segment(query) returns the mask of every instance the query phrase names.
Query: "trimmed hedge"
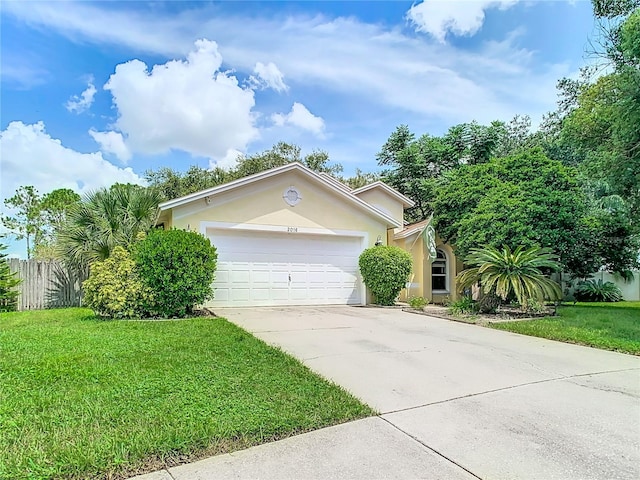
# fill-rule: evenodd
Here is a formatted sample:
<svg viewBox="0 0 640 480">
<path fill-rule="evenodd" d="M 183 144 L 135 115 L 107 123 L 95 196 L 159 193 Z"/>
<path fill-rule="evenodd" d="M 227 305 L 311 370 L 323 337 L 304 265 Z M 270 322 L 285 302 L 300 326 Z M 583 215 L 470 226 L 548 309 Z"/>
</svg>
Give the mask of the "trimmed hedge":
<svg viewBox="0 0 640 480">
<path fill-rule="evenodd" d="M 182 317 L 192 313 L 194 307 L 213 297 L 212 284 L 217 263 L 217 252 L 208 239 L 198 233 L 175 229 L 173 230 L 154 230 L 143 240 L 134 245 L 133 254 L 141 280 L 154 293 L 149 310 L 162 317 Z"/>
<path fill-rule="evenodd" d="M 364 250 L 359 258 L 359 267 L 365 284 L 372 292 L 378 304 L 383 305 L 393 305 L 399 293 L 406 285 L 407 280 L 412 270 L 412 258 L 409 253 L 396 246 L 376 246 Z"/>
</svg>

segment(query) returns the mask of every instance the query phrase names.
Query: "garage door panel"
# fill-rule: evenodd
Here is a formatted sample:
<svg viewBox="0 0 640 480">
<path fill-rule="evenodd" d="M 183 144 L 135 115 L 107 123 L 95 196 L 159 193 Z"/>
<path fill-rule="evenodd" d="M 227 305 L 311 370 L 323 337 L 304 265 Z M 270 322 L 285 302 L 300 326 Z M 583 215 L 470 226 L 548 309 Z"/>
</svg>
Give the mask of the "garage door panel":
<svg viewBox="0 0 640 480">
<path fill-rule="evenodd" d="M 218 250 L 218 268 L 214 285 L 215 298 L 209 303 L 214 306 L 225 306 L 335 304 L 360 303 L 361 296 L 357 262 L 361 247 L 361 237 L 345 237 L 318 235 L 301 235 L 266 232 L 247 232 L 212 230 L 209 237 Z"/>
</svg>

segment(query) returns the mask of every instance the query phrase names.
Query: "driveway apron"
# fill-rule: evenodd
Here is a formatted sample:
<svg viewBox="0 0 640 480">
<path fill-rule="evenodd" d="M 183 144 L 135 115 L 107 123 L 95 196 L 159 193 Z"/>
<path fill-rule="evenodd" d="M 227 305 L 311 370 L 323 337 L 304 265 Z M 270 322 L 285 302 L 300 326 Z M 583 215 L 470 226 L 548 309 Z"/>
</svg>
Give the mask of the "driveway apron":
<svg viewBox="0 0 640 480">
<path fill-rule="evenodd" d="M 364 439 L 375 452 L 376 442 L 388 442 L 384 465 L 406 465 L 407 457 L 421 460 L 407 470 L 379 471 L 378 478 L 496 478 L 567 479 L 640 478 L 640 358 L 403 312 L 396 309 L 357 307 L 276 307 L 272 308 L 220 309 L 217 313 L 271 344 L 280 347 L 320 374 L 337 383 L 379 411 L 381 416 L 353 424 L 366 425 L 366 433 L 350 435 L 348 426 L 332 427 L 345 429 L 341 451 L 346 452 Z M 377 470 L 353 469 L 353 458 L 328 459 L 317 476 L 293 471 L 291 478 L 365 478 Z M 243 461 L 232 470 L 241 478 Z"/>
</svg>

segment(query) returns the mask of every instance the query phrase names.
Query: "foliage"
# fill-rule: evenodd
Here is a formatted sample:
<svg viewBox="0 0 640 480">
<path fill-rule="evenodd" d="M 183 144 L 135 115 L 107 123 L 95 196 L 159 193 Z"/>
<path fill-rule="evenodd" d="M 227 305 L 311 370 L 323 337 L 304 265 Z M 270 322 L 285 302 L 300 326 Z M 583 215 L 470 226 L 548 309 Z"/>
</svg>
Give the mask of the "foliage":
<svg viewBox="0 0 640 480">
<path fill-rule="evenodd" d="M 409 253 L 396 246 L 384 246 L 380 245 L 365 249 L 359 257 L 359 267 L 365 284 L 373 294 L 378 304 L 383 305 L 393 305 L 399 293 L 405 286 L 412 269 L 412 259 Z"/>
<path fill-rule="evenodd" d="M 79 195 L 69 189 L 64 188 L 54 190 L 42 196 L 38 192 L 33 186 L 21 186 L 16 191 L 14 195 L 4 201 L 6 206 L 17 211 L 13 217 L 2 215 L 0 219 L 4 226 L 10 230 L 17 240 L 25 239 L 27 244 L 27 258 L 37 257 L 47 259 L 56 257 L 53 246 L 56 233 L 61 229 L 68 208 L 80 200 Z"/>
<path fill-rule="evenodd" d="M 27 248 L 27 258 L 31 258 L 34 244 L 42 234 L 42 223 L 40 207 L 40 197 L 36 189 L 32 186 L 22 186 L 18 188 L 13 196 L 4 200 L 5 205 L 10 208 L 16 210 L 16 214 L 13 216 L 2 215 L 0 219 L 5 227 L 14 235 L 17 240 L 25 239 Z"/>
<path fill-rule="evenodd" d="M 343 168 L 340 164 L 331 164 L 327 152 L 315 150 L 303 157 L 300 146 L 283 142 L 279 142 L 270 149 L 251 155 L 239 155 L 234 166 L 227 170 L 221 168 L 217 166 L 207 170 L 197 166 L 192 166 L 183 174 L 167 167 L 155 171 L 147 169 L 145 176 L 150 188 L 157 192 L 163 201 L 184 196 L 199 191 L 214 187 L 221 184 L 294 162 L 298 162 L 315 171 L 327 173 L 339 178 Z M 370 175 L 361 173 L 361 177 L 356 176 L 354 181 L 360 181 Z"/>
<path fill-rule="evenodd" d="M 102 261 L 97 261 L 91 264 L 89 278 L 83 283 L 84 297 L 84 305 L 91 309 L 98 315 L 113 318 L 128 318 L 145 316 L 145 308 L 152 300 L 152 291 L 144 285 L 137 273 L 135 263 L 128 252 L 120 246 L 115 246 L 109 257 Z"/>
<path fill-rule="evenodd" d="M 528 335 L 599 348 L 633 354 L 640 355 L 640 324 L 638 320 L 640 313 L 640 302 L 599 303 L 593 303 L 571 306 L 562 306 L 558 308 L 558 316 L 548 317 L 531 321 L 504 322 L 489 324 L 493 328 Z"/>
<path fill-rule="evenodd" d="M 411 308 L 418 309 L 422 309 L 429 304 L 429 300 L 423 297 L 419 296 L 414 296 L 409 299 L 409 304 Z"/>
<path fill-rule="evenodd" d="M 108 189 L 103 189 L 86 194 L 81 202 L 72 206 L 67 213 L 67 217 L 64 228 L 58 235 L 58 242 L 64 259 L 73 266 L 82 266 L 108 258 L 115 246 L 121 246 L 128 250 L 136 240 L 139 233 L 143 233 L 153 226 L 157 216 L 160 197 L 157 191 L 136 185 L 126 184 L 116 184 Z"/>
<path fill-rule="evenodd" d="M 366 173 L 356 167 L 355 175 L 351 177 L 337 177 L 337 179 L 341 181 L 348 186 L 353 189 L 357 189 L 365 186 L 380 180 L 381 179 L 380 174 L 376 173 Z"/>
<path fill-rule="evenodd" d="M 416 202 L 416 206 L 406 211 L 408 221 L 417 221 L 425 219 L 434 211 L 433 198 L 441 187 L 439 181 L 445 174 L 463 165 L 475 165 L 487 163 L 493 156 L 503 156 L 517 154 L 541 143 L 541 138 L 531 133 L 531 119 L 527 116 L 516 115 L 510 122 L 494 121 L 488 125 L 481 125 L 476 122 L 461 124 L 451 127 L 443 137 L 437 137 L 426 134 L 417 139 L 406 125 L 401 125 L 393 132 L 376 157 L 380 165 L 388 168 L 382 172 L 382 180 Z"/>
<path fill-rule="evenodd" d="M 482 295 L 480 299 L 477 302 L 477 308 L 480 313 L 495 313 L 502 302 L 501 298 L 495 294 L 490 293 Z"/>
<path fill-rule="evenodd" d="M 199 191 L 214 187 L 224 183 L 232 179 L 231 174 L 227 171 L 219 167 L 215 167 L 212 169 L 205 169 L 198 166 L 192 165 L 185 173 L 181 173 L 165 166 L 156 171 L 150 170 L 145 171 L 145 178 L 150 188 L 156 190 L 162 200 L 168 200 L 178 198 Z"/>
<path fill-rule="evenodd" d="M 470 297 L 464 296 L 457 300 L 450 303 L 449 308 L 449 313 L 456 316 L 461 315 L 470 315 L 477 314 L 479 310 L 477 302 Z"/>
<path fill-rule="evenodd" d="M 78 308 L 20 312 L 4 314 L 1 322 L 0 389 L 2 424 L 0 430 L 0 479 L 71 479 L 124 478 L 159 469 L 158 459 L 184 462 L 232 451 L 370 415 L 375 412 L 339 387 L 323 379 L 295 359 L 221 318 L 195 318 L 178 321 L 154 322 L 107 322 L 96 319 L 89 310 Z"/>
<path fill-rule="evenodd" d="M 153 292 L 153 299 L 149 310 L 164 317 L 182 317 L 192 313 L 195 305 L 200 304 L 213 297 L 212 284 L 216 267 L 217 255 L 215 248 L 208 239 L 198 233 L 179 230 L 152 230 L 146 238 L 135 245 L 134 254 L 140 276 L 145 286 Z"/>
<path fill-rule="evenodd" d="M 527 313 L 536 314 L 542 314 L 546 312 L 546 308 L 544 303 L 535 298 L 527 298 L 522 306 L 522 310 Z"/>
<path fill-rule="evenodd" d="M 520 246 L 513 251 L 506 244 L 501 250 L 488 246 L 481 249 L 473 249 L 465 259 L 465 264 L 471 267 L 460 273 L 457 278 L 459 288 L 463 289 L 479 283 L 485 294 L 494 294 L 504 300 L 512 293 L 520 304 L 524 309 L 528 299 L 545 300 L 558 300 L 562 298 L 561 287 L 542 273 L 543 270 L 559 270 L 559 265 L 555 256 L 549 249 L 534 247 L 526 249 Z"/>
<path fill-rule="evenodd" d="M 17 308 L 17 300 L 19 293 L 15 288 L 19 285 L 21 281 L 17 276 L 17 272 L 11 272 L 9 264 L 7 260 L 7 254 L 2 252 L 8 247 L 5 245 L 0 243 L 0 312 L 4 312 L 15 311 Z"/>
<path fill-rule="evenodd" d="M 599 302 L 618 302 L 623 300 L 623 296 L 619 287 L 612 282 L 605 282 L 601 279 L 596 280 L 588 280 L 579 282 L 575 290 L 574 296 L 578 301 Z"/>
<path fill-rule="evenodd" d="M 609 232 L 626 233 L 619 223 L 609 223 L 610 213 L 602 212 L 595 215 L 590 210 L 588 197 L 579 184 L 576 170 L 546 156 L 537 148 L 513 156 L 493 159 L 481 165 L 463 165 L 445 176 L 434 200 L 435 213 L 434 220 L 438 233 L 444 241 L 455 245 L 457 255 L 464 257 L 473 249 L 488 245 L 498 248 L 507 244 L 512 250 L 520 246 L 527 248 L 537 245 L 550 248 L 558 255 L 565 270 L 576 276 L 585 276 L 597 270 L 606 263 L 614 270 L 626 270 L 634 258 L 631 246 L 613 255 L 608 244 L 613 237 Z M 617 236 L 619 243 L 634 245 L 629 235 Z"/>
</svg>

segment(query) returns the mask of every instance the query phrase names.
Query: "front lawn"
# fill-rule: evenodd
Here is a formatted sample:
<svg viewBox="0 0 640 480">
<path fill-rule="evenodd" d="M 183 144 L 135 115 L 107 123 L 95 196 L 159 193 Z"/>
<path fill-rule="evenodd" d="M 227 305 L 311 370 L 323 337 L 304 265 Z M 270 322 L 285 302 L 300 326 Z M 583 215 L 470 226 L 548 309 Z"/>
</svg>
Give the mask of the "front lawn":
<svg viewBox="0 0 640 480">
<path fill-rule="evenodd" d="M 172 465 L 203 456 L 230 451 L 373 414 L 372 410 L 338 387 L 325 381 L 288 355 L 268 345 L 223 319 L 198 318 L 175 321 L 100 321 L 84 308 L 0 314 L 0 478 L 54 478 L 123 477 Z"/>
<path fill-rule="evenodd" d="M 558 317 L 546 317 L 538 320 L 490 324 L 494 328 L 534 336 L 633 354 L 640 355 L 640 302 L 592 303 L 584 303 L 558 307 Z"/>
</svg>

